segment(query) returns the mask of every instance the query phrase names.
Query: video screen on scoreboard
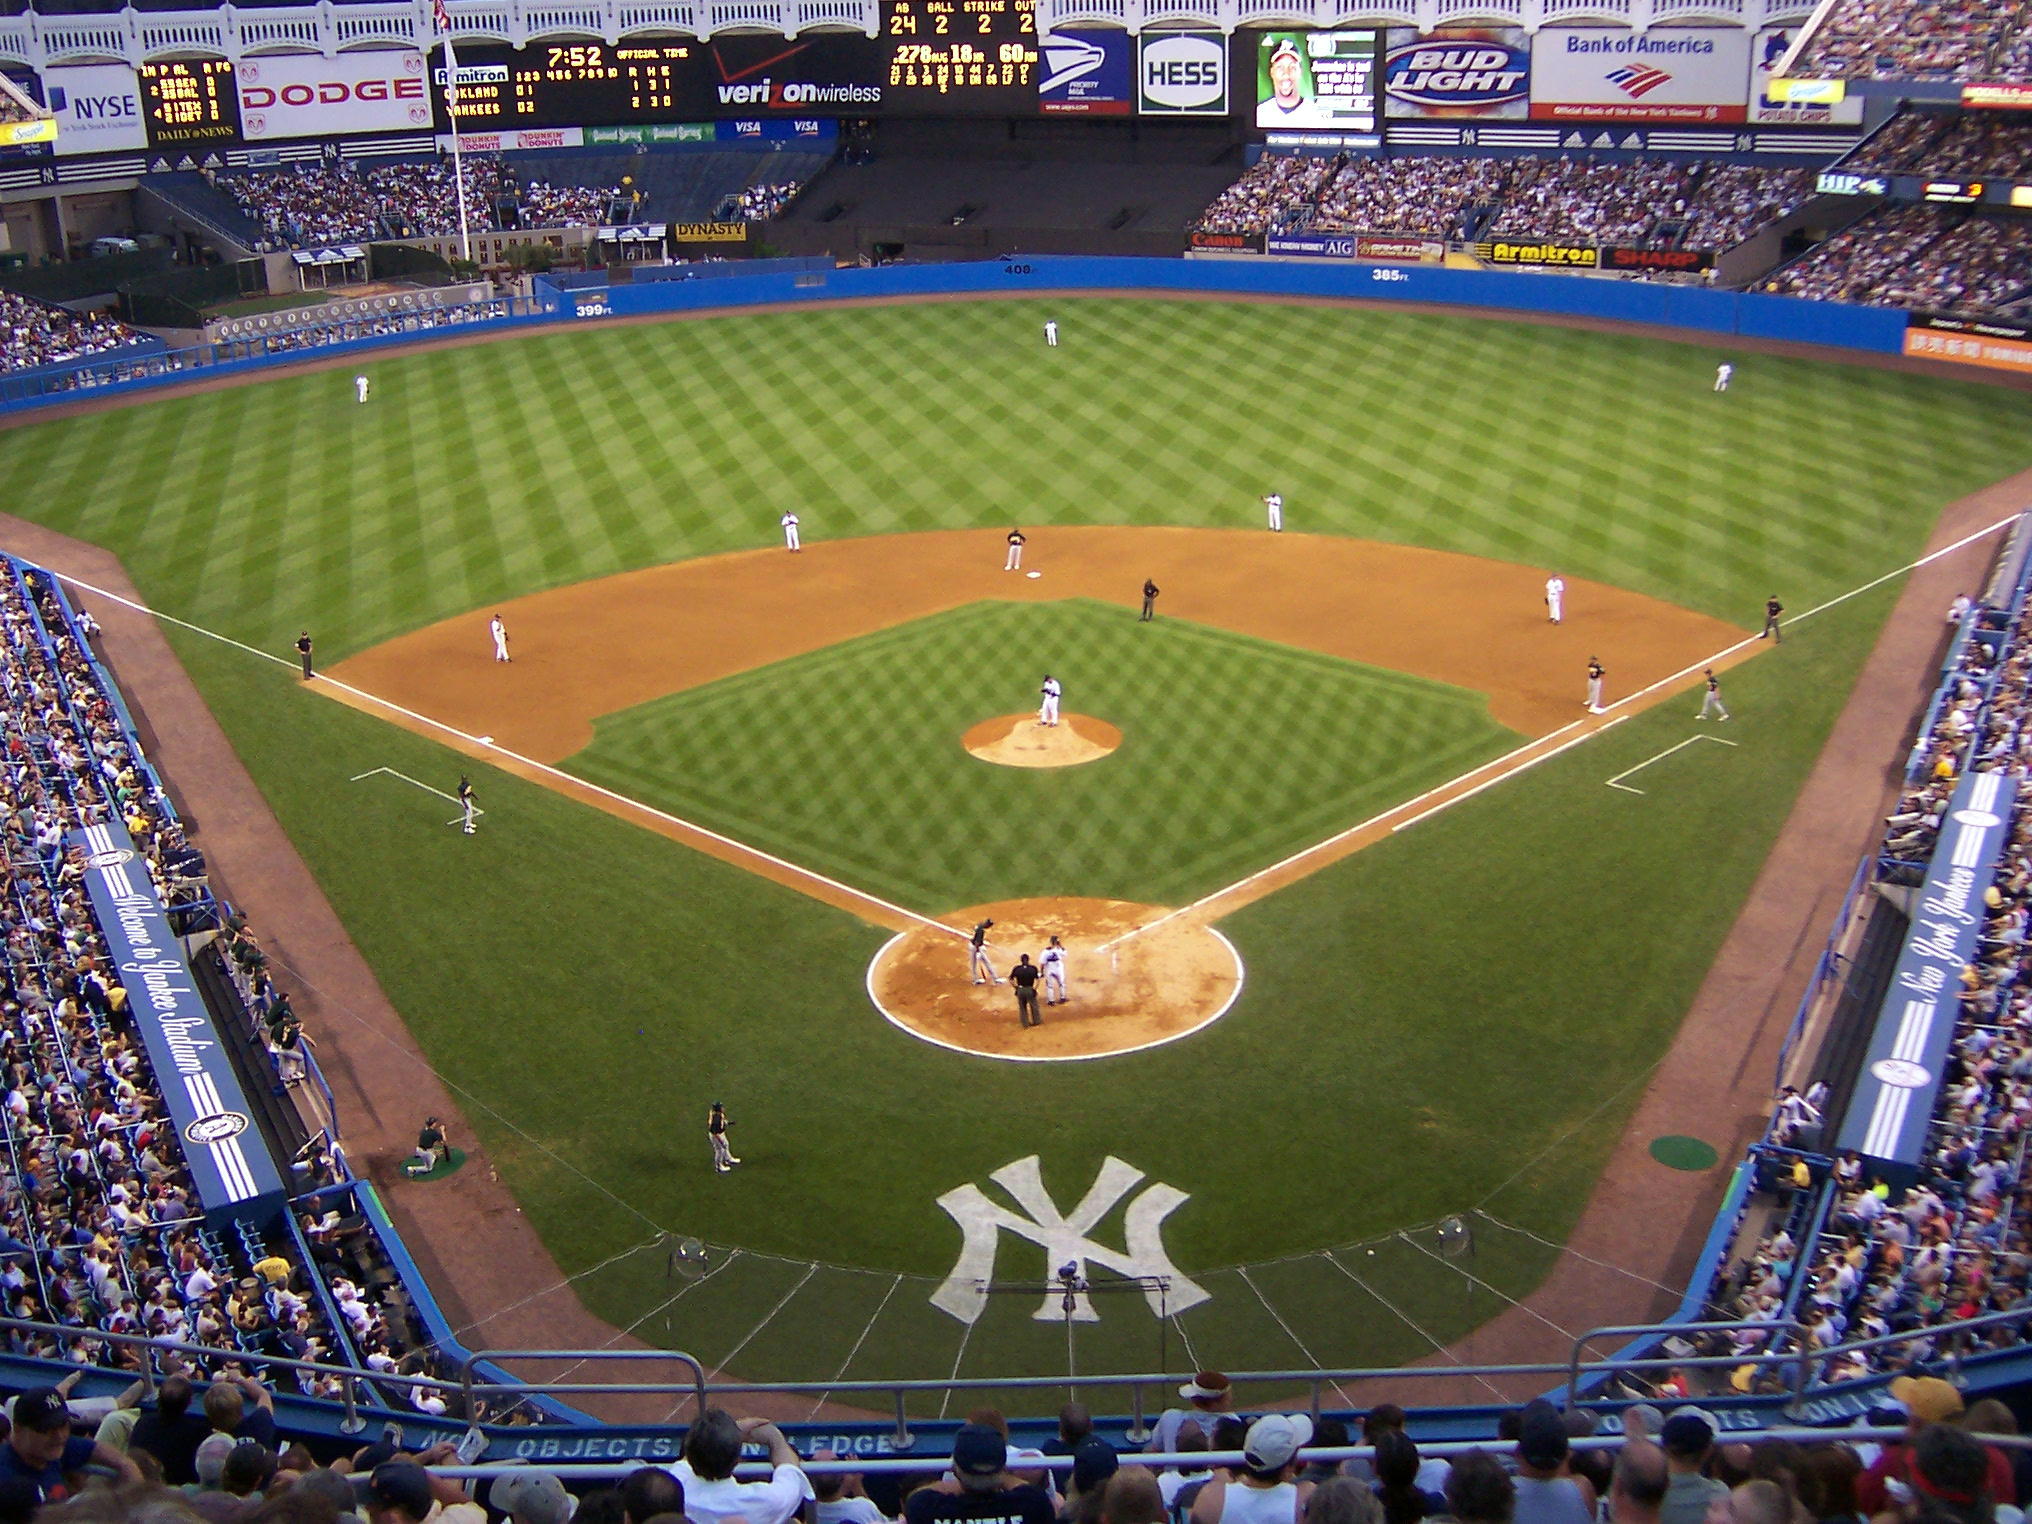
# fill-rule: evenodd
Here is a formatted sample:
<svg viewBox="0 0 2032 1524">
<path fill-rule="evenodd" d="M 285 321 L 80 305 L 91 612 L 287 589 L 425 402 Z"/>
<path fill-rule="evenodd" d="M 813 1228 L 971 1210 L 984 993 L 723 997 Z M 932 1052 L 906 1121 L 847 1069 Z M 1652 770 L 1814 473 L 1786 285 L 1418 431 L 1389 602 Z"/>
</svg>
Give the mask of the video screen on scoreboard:
<svg viewBox="0 0 2032 1524">
<path fill-rule="evenodd" d="M 1036 111 L 1039 56 L 1034 0 L 883 0 L 880 38 L 886 49 L 883 107 L 897 112 L 934 114 L 940 111 L 1012 115 Z"/>
<path fill-rule="evenodd" d="M 144 129 L 150 148 L 186 146 L 237 140 L 241 134 L 240 104 L 234 63 L 221 59 L 145 62 L 137 69 L 137 83 Z"/>
<path fill-rule="evenodd" d="M 703 82 L 699 61 L 700 44 L 690 41 L 633 41 L 618 45 L 593 42 L 538 46 L 525 49 L 474 47 L 457 50 L 456 96 L 449 115 L 463 133 L 526 128 L 621 125 L 694 119 L 701 114 Z M 440 58 L 431 72 L 440 112 L 446 99 L 444 66 Z"/>
<path fill-rule="evenodd" d="M 1378 33 L 1371 31 L 1313 31 L 1309 32 L 1265 32 L 1256 35 L 1257 127 L 1267 129 L 1331 128 L 1351 132 L 1374 132 L 1377 120 Z"/>
</svg>

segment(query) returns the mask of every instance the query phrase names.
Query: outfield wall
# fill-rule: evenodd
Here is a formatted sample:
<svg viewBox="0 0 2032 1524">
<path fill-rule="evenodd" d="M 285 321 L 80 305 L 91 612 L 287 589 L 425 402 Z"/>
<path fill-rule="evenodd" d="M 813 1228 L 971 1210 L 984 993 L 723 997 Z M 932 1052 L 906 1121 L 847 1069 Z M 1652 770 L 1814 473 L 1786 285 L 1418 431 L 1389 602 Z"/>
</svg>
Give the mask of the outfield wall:
<svg viewBox="0 0 2032 1524">
<path fill-rule="evenodd" d="M 1907 312 L 1688 286 L 1544 274 L 1237 257 L 1166 258 L 1023 256 L 977 262 L 861 268 L 815 268 L 805 259 L 759 262 L 753 267 L 702 266 L 699 275 L 610 286 L 565 285 L 537 278 L 534 290 L 533 315 L 457 323 L 460 335 L 577 320 L 736 309 L 760 305 L 945 295 L 1018 296 L 1041 293 L 1158 291 L 1217 296 L 1352 299 L 1630 323 L 1706 336 L 1775 340 L 1878 355 L 1907 353 Z M 448 338 L 447 326 L 252 356 L 213 346 L 159 354 L 141 375 L 131 366 L 102 361 L 0 377 L 0 413 L 102 395 Z"/>
</svg>

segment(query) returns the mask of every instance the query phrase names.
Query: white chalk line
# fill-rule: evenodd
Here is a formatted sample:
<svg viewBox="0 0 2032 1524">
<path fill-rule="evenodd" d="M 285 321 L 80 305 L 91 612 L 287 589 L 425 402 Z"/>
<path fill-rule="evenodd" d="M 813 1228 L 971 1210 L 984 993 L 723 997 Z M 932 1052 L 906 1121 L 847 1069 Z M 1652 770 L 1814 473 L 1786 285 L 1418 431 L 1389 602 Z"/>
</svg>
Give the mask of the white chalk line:
<svg viewBox="0 0 2032 1524">
<path fill-rule="evenodd" d="M 1606 786 L 1643 797 L 1645 791 L 1628 786 L 1620 781 L 1679 751 L 1703 741 L 1707 741 L 1734 748 L 1739 744 L 1708 735 L 1694 735 L 1668 748 L 1605 781 Z"/>
<path fill-rule="evenodd" d="M 454 726 L 328 676 L 316 680 L 473 746 L 489 749 L 525 768 L 604 798 L 935 931 L 966 937 L 969 933 L 741 841 L 502 747 L 489 737 L 475 737 Z M 1375 826 L 1397 813 L 1492 769 L 1499 768 L 1585 722 L 1575 721 L 1345 830 L 1102 945 L 1097 951 L 1110 951 L 1121 942 L 1222 899 Z M 134 611 L 190 631 L 278 665 L 295 666 L 292 661 L 67 574 L 53 573 L 63 582 Z M 1797 624 L 1944 557 L 2015 523 L 2023 515 L 2016 512 L 1802 613 L 1789 622 Z M 1694 663 L 1607 706 L 1612 710 L 1626 706 L 1754 644 L 1762 636 L 1747 636 L 1701 662 Z M 1576 739 L 1604 732 L 1620 721 L 1613 721 Z"/>
<path fill-rule="evenodd" d="M 575 788 L 580 788 L 785 871 L 929 928 L 963 936 L 967 933 L 833 878 L 501 746 L 490 737 L 475 736 L 449 724 L 332 677 L 320 675 L 313 680 L 474 746 L 499 754 L 510 761 Z M 59 573 L 60 579 L 94 595 L 280 665 L 293 667 L 293 662 L 181 618 L 163 613 L 113 592 Z"/>
<path fill-rule="evenodd" d="M 1408 819 L 1394 824 L 1391 828 L 1393 833 L 1402 831 L 1488 789 L 1508 780 L 1605 732 L 1633 717 L 1628 713 L 1618 716 L 1599 727 L 1576 736 L 1557 747 L 1522 762 L 1507 771 L 1441 800 Z"/>
<path fill-rule="evenodd" d="M 1510 767 L 1488 782 L 1497 782 L 1524 769 L 1515 764 L 1529 752 L 1585 722 L 1575 721 L 1417 796 L 1255 872 L 1102 945 L 1103 951 L 1175 918 L 1195 912 L 1381 824 L 1390 817 L 1456 787 L 1483 772 Z M 2012 513 L 1955 541 L 1824 602 L 1788 621 L 1799 623 L 1953 553 L 2017 522 L 2023 513 Z M 1748 636 L 1607 706 L 1610 711 L 1626 707 L 1756 644 L 1762 636 Z M 1602 733 L 1631 714 L 1626 712 L 1618 720 L 1584 733 L 1577 741 Z"/>
<path fill-rule="evenodd" d="M 360 781 L 380 775 L 392 776 L 411 785 L 455 804 L 459 802 L 456 796 L 388 767 L 379 767 L 352 777 L 349 781 Z M 483 817 L 487 812 L 476 805 L 472 812 L 475 819 Z M 460 824 L 464 815 L 455 818 L 446 824 Z"/>
</svg>

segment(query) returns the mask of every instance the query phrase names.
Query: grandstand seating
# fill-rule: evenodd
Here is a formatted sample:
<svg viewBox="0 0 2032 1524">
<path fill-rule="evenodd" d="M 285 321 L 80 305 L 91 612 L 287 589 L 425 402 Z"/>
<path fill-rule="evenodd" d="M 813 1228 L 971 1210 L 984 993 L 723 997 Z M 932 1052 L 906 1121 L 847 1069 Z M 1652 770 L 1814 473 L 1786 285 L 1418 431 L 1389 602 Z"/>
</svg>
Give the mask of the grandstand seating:
<svg viewBox="0 0 2032 1524">
<path fill-rule="evenodd" d="M 78 361 L 148 340 L 149 336 L 114 319 L 98 314 L 79 314 L 0 289 L 0 371 L 26 369 Z"/>
<path fill-rule="evenodd" d="M 2015 0 L 1836 0 L 1806 45 L 1792 72 L 1808 78 L 1955 80 L 2024 79 L 2028 19 Z"/>
<path fill-rule="evenodd" d="M 1251 233 L 1310 229 L 1460 239 L 1499 236 L 1655 248 L 1725 249 L 1808 198 L 1814 180 L 1810 171 L 1653 160 L 1599 161 L 1575 157 L 1500 159 L 1435 157 L 1324 160 L 1265 157 L 1202 211 L 1194 226 L 1207 231 Z"/>
<path fill-rule="evenodd" d="M 1764 282 L 1763 289 L 1777 294 L 1896 307 L 1974 313 L 2004 311 L 2032 294 L 2032 220 L 1975 214 L 1962 209 L 1922 206 L 1884 206 L 1817 245 Z"/>
</svg>

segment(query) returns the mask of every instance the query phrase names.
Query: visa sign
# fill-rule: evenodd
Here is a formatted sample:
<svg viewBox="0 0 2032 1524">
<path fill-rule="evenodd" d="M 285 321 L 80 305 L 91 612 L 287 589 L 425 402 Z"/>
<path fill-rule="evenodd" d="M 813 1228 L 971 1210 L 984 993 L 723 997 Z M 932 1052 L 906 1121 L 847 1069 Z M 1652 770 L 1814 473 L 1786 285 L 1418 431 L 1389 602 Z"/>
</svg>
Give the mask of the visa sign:
<svg viewBox="0 0 2032 1524">
<path fill-rule="evenodd" d="M 41 75 L 43 97 L 57 120 L 56 154 L 60 156 L 138 149 L 147 147 L 135 71 L 125 63 L 52 69 Z"/>
<path fill-rule="evenodd" d="M 1530 56 L 1527 48 L 1479 41 L 1422 41 L 1390 49 L 1386 55 L 1384 85 L 1388 98 L 1426 108 L 1452 108 L 1469 112 L 1527 98 L 1529 85 Z"/>
<path fill-rule="evenodd" d="M 1230 108 L 1227 39 L 1216 31 L 1140 35 L 1138 41 L 1139 114 L 1150 115 L 1226 115 Z"/>
</svg>

